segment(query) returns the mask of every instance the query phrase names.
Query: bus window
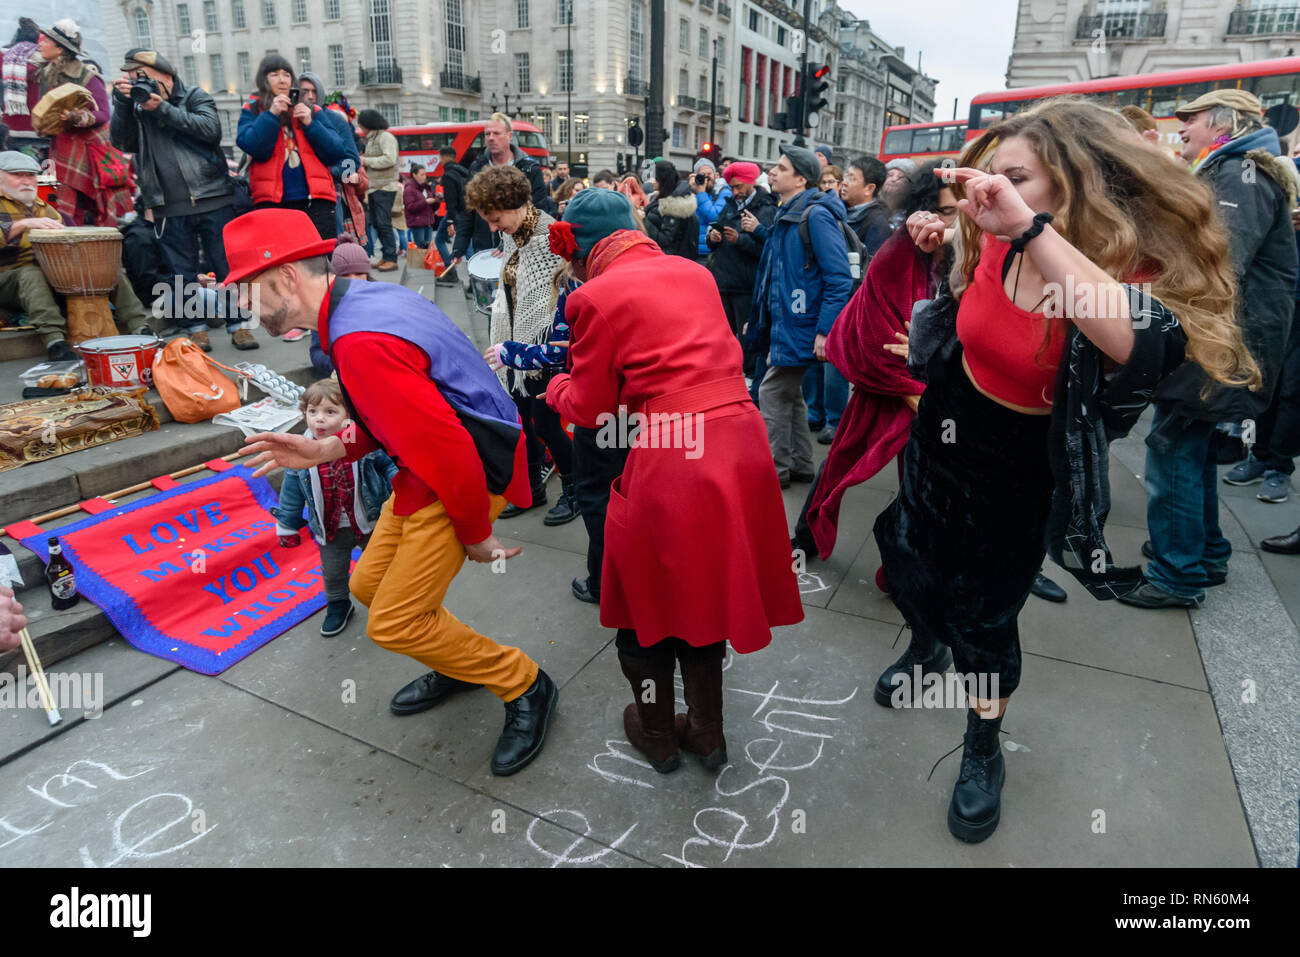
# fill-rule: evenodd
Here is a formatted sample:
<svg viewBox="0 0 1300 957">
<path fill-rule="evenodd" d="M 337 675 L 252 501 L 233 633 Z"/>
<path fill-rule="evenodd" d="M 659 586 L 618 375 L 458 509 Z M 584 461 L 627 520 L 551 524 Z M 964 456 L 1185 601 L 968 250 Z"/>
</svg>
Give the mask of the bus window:
<svg viewBox="0 0 1300 957">
<path fill-rule="evenodd" d="M 1215 84 L 1203 82 L 1202 83 L 1184 84 L 1179 88 L 1178 109 L 1182 107 L 1214 89 Z M 1225 87 L 1235 85 L 1235 81 L 1223 83 Z"/>
<path fill-rule="evenodd" d="M 942 149 L 943 152 L 960 152 L 964 146 L 966 135 L 967 126 L 963 124 L 958 126 L 948 127 L 945 129 L 944 138 Z"/>
<path fill-rule="evenodd" d="M 903 155 L 911 153 L 912 130 L 894 130 L 887 135 L 881 152 L 890 155 Z"/>
<path fill-rule="evenodd" d="M 981 104 L 979 108 L 978 129 L 986 129 L 1014 115 L 1021 107 L 1023 103 L 1019 101 L 1012 101 L 1003 103 L 991 103 Z"/>
<path fill-rule="evenodd" d="M 917 129 L 913 131 L 912 152 L 918 154 L 940 152 L 943 128 L 930 128 L 928 129 Z"/>
<path fill-rule="evenodd" d="M 464 154 L 460 159 L 461 163 L 468 167 L 476 160 L 483 150 L 485 143 L 484 135 L 481 131 L 474 139 L 466 150 Z"/>
<path fill-rule="evenodd" d="M 1151 92 L 1149 88 L 1136 89 L 1117 91 L 1111 105 L 1116 109 L 1132 105 L 1137 106 L 1145 110 L 1147 108 Z"/>
<path fill-rule="evenodd" d="M 1178 86 L 1153 88 L 1152 95 L 1151 105 L 1146 109 L 1155 117 L 1172 117 L 1178 102 Z"/>
<path fill-rule="evenodd" d="M 521 149 L 528 149 L 547 150 L 547 145 L 544 138 L 540 132 L 526 131 L 516 131 L 515 135 L 518 143 Z"/>
<path fill-rule="evenodd" d="M 1246 87 L 1258 97 L 1265 110 L 1280 103 L 1288 103 L 1292 105 L 1300 105 L 1300 74 L 1284 74 L 1254 78 L 1245 81 Z"/>
</svg>

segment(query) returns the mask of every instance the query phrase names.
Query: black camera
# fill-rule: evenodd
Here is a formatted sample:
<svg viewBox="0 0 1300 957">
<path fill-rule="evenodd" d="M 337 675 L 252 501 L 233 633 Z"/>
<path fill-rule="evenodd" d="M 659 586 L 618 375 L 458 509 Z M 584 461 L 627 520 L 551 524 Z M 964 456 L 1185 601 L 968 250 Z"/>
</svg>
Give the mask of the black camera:
<svg viewBox="0 0 1300 957">
<path fill-rule="evenodd" d="M 291 88 L 288 94 L 291 106 L 295 106 L 299 103 L 300 90 L 297 88 Z"/>
<path fill-rule="evenodd" d="M 161 90 L 157 83 L 148 77 L 144 70 L 138 70 L 131 82 L 129 94 L 130 100 L 136 104 L 143 104 L 148 102 L 153 94 L 161 95 Z"/>
<path fill-rule="evenodd" d="M 698 173 L 694 175 L 694 180 L 696 184 L 702 186 L 707 184 L 707 176 L 703 174 Z"/>
</svg>

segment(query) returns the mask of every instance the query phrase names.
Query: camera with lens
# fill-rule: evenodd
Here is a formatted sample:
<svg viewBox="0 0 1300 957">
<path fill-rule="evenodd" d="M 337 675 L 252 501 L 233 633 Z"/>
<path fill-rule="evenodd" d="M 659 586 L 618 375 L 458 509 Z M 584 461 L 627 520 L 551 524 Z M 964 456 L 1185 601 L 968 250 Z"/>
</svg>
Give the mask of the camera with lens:
<svg viewBox="0 0 1300 957">
<path fill-rule="evenodd" d="M 694 174 L 694 180 L 696 185 L 703 186 L 707 184 L 707 175 L 696 173 L 698 174 Z"/>
<path fill-rule="evenodd" d="M 299 103 L 300 90 L 297 88 L 291 88 L 288 94 L 291 106 L 295 106 Z"/>
<path fill-rule="evenodd" d="M 148 77 L 144 70 L 138 70 L 131 82 L 129 96 L 132 102 L 136 104 L 146 104 L 154 94 L 161 95 L 161 90 L 156 82 Z"/>
</svg>

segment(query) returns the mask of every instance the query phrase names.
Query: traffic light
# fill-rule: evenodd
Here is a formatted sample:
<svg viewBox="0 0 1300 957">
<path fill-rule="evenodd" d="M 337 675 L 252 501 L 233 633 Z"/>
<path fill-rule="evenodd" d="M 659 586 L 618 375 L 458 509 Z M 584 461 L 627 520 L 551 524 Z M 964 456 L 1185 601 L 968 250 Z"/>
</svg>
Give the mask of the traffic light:
<svg viewBox="0 0 1300 957">
<path fill-rule="evenodd" d="M 823 94 L 828 90 L 830 66 L 825 64 L 818 66 L 809 64 L 803 86 L 804 95 L 802 123 L 799 128 L 803 127 L 816 128 L 819 122 L 819 112 L 828 105 L 828 101 Z"/>
<path fill-rule="evenodd" d="M 717 168 L 718 156 L 718 148 L 716 144 L 709 142 L 705 142 L 701 147 L 698 158 L 707 159 Z"/>
<path fill-rule="evenodd" d="M 627 136 L 628 144 L 633 147 L 638 147 L 642 144 L 644 137 L 639 118 L 633 117 L 628 120 L 629 126 Z"/>
<path fill-rule="evenodd" d="M 786 100 L 786 109 L 784 113 L 777 113 L 773 119 L 773 127 L 783 130 L 802 130 L 804 126 L 803 119 L 803 99 L 799 96 L 788 96 Z"/>
</svg>

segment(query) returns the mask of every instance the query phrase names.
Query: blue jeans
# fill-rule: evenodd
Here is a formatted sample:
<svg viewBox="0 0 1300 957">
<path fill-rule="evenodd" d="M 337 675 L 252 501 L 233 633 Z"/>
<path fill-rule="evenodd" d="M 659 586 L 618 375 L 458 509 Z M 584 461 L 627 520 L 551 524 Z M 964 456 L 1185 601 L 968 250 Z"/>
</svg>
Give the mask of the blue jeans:
<svg viewBox="0 0 1300 957">
<path fill-rule="evenodd" d="M 1214 423 L 1182 420 L 1157 404 L 1146 459 L 1148 494 L 1148 527 L 1155 558 L 1148 565 L 1146 577 L 1163 590 L 1180 597 L 1200 599 L 1204 596 L 1204 581 L 1213 572 L 1225 571 L 1232 549 L 1222 534 L 1219 521 L 1218 468 L 1211 442 Z"/>
<path fill-rule="evenodd" d="M 168 217 L 154 227 L 167 269 L 174 274 L 181 276 L 183 284 L 197 283 L 200 242 L 220 282 L 229 271 L 224 248 L 222 229 L 232 218 L 233 206 L 226 206 L 206 213 Z M 183 303 L 172 303 L 176 326 L 190 330 L 202 328 L 206 325 L 202 318 L 184 319 Z M 237 310 L 231 310 L 234 314 L 226 315 L 227 309 L 208 310 L 212 315 L 224 318 L 229 331 L 235 331 L 247 317 L 239 315 Z M 227 297 L 209 296 L 205 293 L 203 297 L 206 303 L 216 300 L 223 305 Z"/>
<path fill-rule="evenodd" d="M 802 384 L 803 394 L 808 407 L 809 424 L 820 423 L 836 428 L 843 414 L 848 399 L 848 382 L 831 363 L 814 361 L 809 365 Z"/>
<path fill-rule="evenodd" d="M 427 248 L 432 241 L 433 229 L 432 225 L 411 227 L 408 231 L 412 241 L 417 246 L 421 248 Z"/>
<path fill-rule="evenodd" d="M 450 262 L 451 258 L 451 249 L 447 232 L 449 227 L 453 225 L 450 216 L 443 218 L 439 224 L 433 240 L 444 265 Z"/>
</svg>

